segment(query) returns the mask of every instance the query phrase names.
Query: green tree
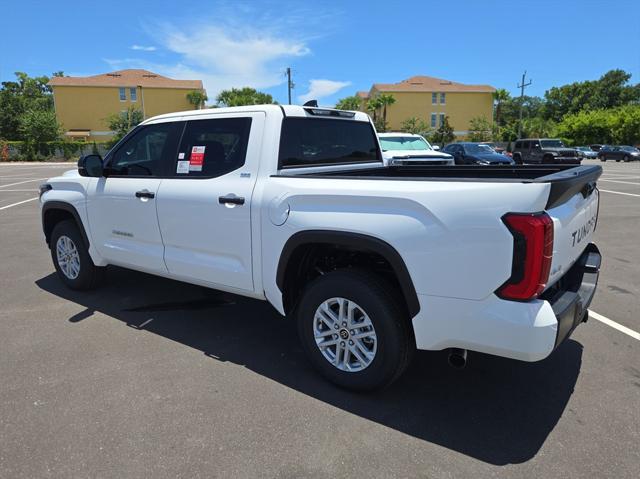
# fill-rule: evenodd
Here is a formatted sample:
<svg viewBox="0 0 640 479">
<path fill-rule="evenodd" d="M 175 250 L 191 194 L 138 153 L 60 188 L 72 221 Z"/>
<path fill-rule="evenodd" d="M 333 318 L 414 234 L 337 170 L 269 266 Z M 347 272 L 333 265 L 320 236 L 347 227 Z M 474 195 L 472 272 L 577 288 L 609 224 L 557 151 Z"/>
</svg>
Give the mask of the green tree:
<svg viewBox="0 0 640 479">
<path fill-rule="evenodd" d="M 410 117 L 402 122 L 401 127 L 401 131 L 414 134 L 429 134 L 430 128 L 424 120 L 417 117 Z"/>
<path fill-rule="evenodd" d="M 500 125 L 501 114 L 502 104 L 510 99 L 510 93 L 505 89 L 497 89 L 493 92 L 494 108 L 494 122 L 498 125 Z"/>
<path fill-rule="evenodd" d="M 611 144 L 636 144 L 640 142 L 640 105 L 626 105 L 613 109 L 605 109 L 579 112 L 575 114 L 566 115 L 557 126 L 556 133 L 559 137 L 566 138 L 576 144 L 606 143 Z"/>
<path fill-rule="evenodd" d="M 375 97 L 368 100 L 366 104 L 366 110 L 371 113 L 372 118 L 375 124 L 377 122 L 378 116 L 378 110 L 381 108 L 382 104 L 379 99 L 379 97 Z"/>
<path fill-rule="evenodd" d="M 387 107 L 395 103 L 396 101 L 395 97 L 390 94 L 380 94 L 378 99 L 383 110 L 382 117 L 383 131 L 386 131 L 387 127 Z"/>
<path fill-rule="evenodd" d="M 447 144 L 452 142 L 455 138 L 454 131 L 449 122 L 449 117 L 445 115 L 444 120 L 431 136 L 431 140 L 433 143 L 440 144 L 441 147 L 443 147 Z"/>
<path fill-rule="evenodd" d="M 249 87 L 245 87 L 243 88 L 233 88 L 230 90 L 223 90 L 217 95 L 216 100 L 218 106 L 224 106 L 228 107 L 249 105 L 268 104 L 275 104 L 272 95 L 261 92 Z"/>
<path fill-rule="evenodd" d="M 556 123 L 552 120 L 546 119 L 542 117 L 524 118 L 522 129 L 523 137 L 532 137 L 534 138 L 539 137 L 546 138 L 556 136 Z"/>
<path fill-rule="evenodd" d="M 361 99 L 356 96 L 350 96 L 341 99 L 337 102 L 336 107 L 337 109 L 346 110 L 359 110 L 361 106 Z"/>
<path fill-rule="evenodd" d="M 141 111 L 136 109 L 133 105 L 126 110 L 117 114 L 113 114 L 107 117 L 106 122 L 110 131 L 115 132 L 111 142 L 112 145 L 116 143 L 128 133 L 133 128 L 143 121 L 143 115 Z"/>
<path fill-rule="evenodd" d="M 39 152 L 43 150 L 44 146 L 43 144 L 47 142 L 59 140 L 62 132 L 61 128 L 57 121 L 54 110 L 30 109 L 23 113 L 19 120 L 19 130 L 20 138 L 24 143 L 22 147 L 22 154 L 29 160 L 37 158 Z"/>
<path fill-rule="evenodd" d="M 30 78 L 25 72 L 15 72 L 16 80 L 3 82 L 0 91 L 0 137 L 11 140 L 22 140 L 20 129 L 20 120 L 27 111 L 53 111 L 53 100 L 51 89 L 48 85 L 49 77 L 43 76 Z"/>
<path fill-rule="evenodd" d="M 492 124 L 483 116 L 479 116 L 471 119 L 469 123 L 469 140 L 473 142 L 481 142 L 490 141 L 492 138 Z"/>
<path fill-rule="evenodd" d="M 209 100 L 205 92 L 200 90 L 194 90 L 187 93 L 186 96 L 190 104 L 194 106 L 194 109 L 201 109 L 205 107 L 205 102 Z"/>
<path fill-rule="evenodd" d="M 545 106 L 543 112 L 544 118 L 560 121 L 566 114 L 574 114 L 584 110 L 610 109 L 622 106 L 627 104 L 640 102 L 640 85 L 632 85 L 628 83 L 632 75 L 622 70 L 611 70 L 603 75 L 600 79 L 593 81 L 576 82 L 558 87 L 554 87 L 545 92 Z"/>
</svg>

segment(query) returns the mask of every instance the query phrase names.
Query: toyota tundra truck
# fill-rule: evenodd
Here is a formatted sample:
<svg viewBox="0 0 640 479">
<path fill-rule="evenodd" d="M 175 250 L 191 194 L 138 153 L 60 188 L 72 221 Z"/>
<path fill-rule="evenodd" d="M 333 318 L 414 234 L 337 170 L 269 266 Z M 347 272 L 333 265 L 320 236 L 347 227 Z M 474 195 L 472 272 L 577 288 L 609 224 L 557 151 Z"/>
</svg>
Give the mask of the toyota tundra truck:
<svg viewBox="0 0 640 479">
<path fill-rule="evenodd" d="M 365 113 L 316 107 L 265 105 L 180 112 L 149 118 L 129 133 L 104 156 L 90 155 L 80 158 L 77 168 L 42 184 L 40 200 L 44 235 L 60 280 L 73 290 L 97 288 L 108 264 L 267 301 L 296 328 L 307 358 L 323 376 L 342 387 L 357 390 L 377 389 L 391 384 L 407 367 L 415 350 L 452 350 L 461 364 L 469 350 L 525 361 L 539 361 L 549 356 L 588 316 L 587 309 L 596 289 L 601 256 L 591 239 L 597 226 L 599 195 L 595 184 L 602 171 L 599 166 L 538 165 L 512 166 L 385 166 L 373 122 Z"/>
</svg>

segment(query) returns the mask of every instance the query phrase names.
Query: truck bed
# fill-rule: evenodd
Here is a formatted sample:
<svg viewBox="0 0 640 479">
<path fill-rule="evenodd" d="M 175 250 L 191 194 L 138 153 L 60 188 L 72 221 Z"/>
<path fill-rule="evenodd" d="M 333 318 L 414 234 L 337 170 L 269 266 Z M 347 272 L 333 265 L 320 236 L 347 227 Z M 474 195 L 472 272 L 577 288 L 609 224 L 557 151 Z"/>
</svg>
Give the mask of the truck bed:
<svg viewBox="0 0 640 479">
<path fill-rule="evenodd" d="M 292 174 L 282 174 L 274 176 L 338 179 L 393 180 L 404 181 L 432 181 L 512 183 L 551 183 L 551 189 L 547 205 L 547 209 L 563 203 L 580 191 L 584 189 L 590 193 L 595 187 L 595 183 L 602 173 L 601 165 L 527 165 L 505 166 L 464 165 L 452 166 L 436 166 L 422 165 L 410 166 L 404 165 L 375 168 L 343 170 L 332 172 Z"/>
</svg>

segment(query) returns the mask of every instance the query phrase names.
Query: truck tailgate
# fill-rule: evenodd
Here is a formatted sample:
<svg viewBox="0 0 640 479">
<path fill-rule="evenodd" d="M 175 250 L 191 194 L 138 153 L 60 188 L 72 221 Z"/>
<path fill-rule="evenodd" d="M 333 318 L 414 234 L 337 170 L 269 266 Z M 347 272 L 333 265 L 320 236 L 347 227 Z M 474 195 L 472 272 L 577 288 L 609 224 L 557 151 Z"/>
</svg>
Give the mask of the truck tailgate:
<svg viewBox="0 0 640 479">
<path fill-rule="evenodd" d="M 554 235 L 553 254 L 548 286 L 552 285 L 566 273 L 580 256 L 592 239 L 596 227 L 599 201 L 599 193 L 595 185 L 587 185 L 586 187 L 561 204 L 548 209 L 547 212 L 554 222 Z"/>
</svg>

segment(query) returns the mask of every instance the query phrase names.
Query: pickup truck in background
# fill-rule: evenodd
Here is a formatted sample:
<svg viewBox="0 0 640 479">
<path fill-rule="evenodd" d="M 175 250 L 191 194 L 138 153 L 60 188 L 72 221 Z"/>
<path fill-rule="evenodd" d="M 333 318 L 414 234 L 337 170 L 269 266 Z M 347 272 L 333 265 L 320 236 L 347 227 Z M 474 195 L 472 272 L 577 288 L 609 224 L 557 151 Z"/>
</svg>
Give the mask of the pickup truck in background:
<svg viewBox="0 0 640 479">
<path fill-rule="evenodd" d="M 405 370 L 415 350 L 452 350 L 455 361 L 463 364 L 467 349 L 525 361 L 545 359 L 584 320 L 596 287 L 601 256 L 591 240 L 597 223 L 599 197 L 596 182 L 602 171 L 599 166 L 384 166 L 380 145 L 370 118 L 364 113 L 313 107 L 267 105 L 181 112 L 150 118 L 134 129 L 103 158 L 93 154 L 80 159 L 78 169 L 47 181 L 41 188 L 42 226 L 59 278 L 72 290 L 98 287 L 107 265 L 115 265 L 267 301 L 295 326 L 310 362 L 328 379 L 345 388 L 365 390 L 388 386 Z"/>
<path fill-rule="evenodd" d="M 383 160 L 386 165 L 396 166 L 405 165 L 438 165 L 442 166 L 455 164 L 453 156 L 448 153 L 439 151 L 435 148 L 423 137 L 417 134 L 393 132 L 387 133 L 379 133 L 378 136 L 382 150 Z"/>
</svg>

